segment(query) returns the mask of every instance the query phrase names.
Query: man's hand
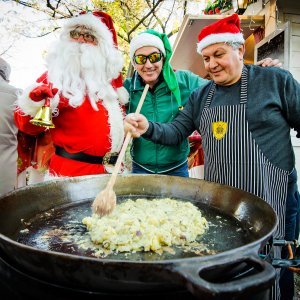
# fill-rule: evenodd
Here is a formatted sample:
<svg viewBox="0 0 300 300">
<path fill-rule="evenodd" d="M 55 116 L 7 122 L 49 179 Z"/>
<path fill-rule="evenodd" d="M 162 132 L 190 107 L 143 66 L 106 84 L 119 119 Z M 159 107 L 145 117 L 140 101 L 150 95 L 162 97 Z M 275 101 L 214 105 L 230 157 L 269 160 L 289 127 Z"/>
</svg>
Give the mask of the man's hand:
<svg viewBox="0 0 300 300">
<path fill-rule="evenodd" d="M 43 100 L 47 98 L 53 98 L 57 92 L 59 90 L 56 88 L 51 88 L 47 85 L 40 85 L 32 90 L 29 94 L 29 96 L 33 101 L 37 102 Z"/>
<path fill-rule="evenodd" d="M 272 67 L 272 66 L 276 67 L 283 68 L 283 66 L 281 62 L 277 59 L 274 59 L 274 60 L 271 58 L 266 58 L 264 59 L 263 59 L 257 62 L 256 65 L 264 67 Z"/>
<path fill-rule="evenodd" d="M 124 122 L 124 129 L 126 133 L 130 131 L 132 136 L 132 137 L 137 138 L 139 137 L 146 132 L 149 127 L 149 123 L 145 116 L 144 116 L 141 114 L 131 113 L 127 115 Z"/>
</svg>

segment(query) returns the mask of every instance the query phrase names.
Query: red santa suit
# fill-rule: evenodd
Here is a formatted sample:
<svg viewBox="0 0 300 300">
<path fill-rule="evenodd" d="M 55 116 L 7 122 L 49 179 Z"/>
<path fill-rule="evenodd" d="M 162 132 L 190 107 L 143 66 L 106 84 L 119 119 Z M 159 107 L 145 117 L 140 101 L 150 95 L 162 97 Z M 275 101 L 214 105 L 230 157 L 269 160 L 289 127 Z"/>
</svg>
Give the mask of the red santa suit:
<svg viewBox="0 0 300 300">
<path fill-rule="evenodd" d="M 33 90 L 40 86 L 53 84 L 54 89 L 57 85 L 58 91 L 50 102 L 51 107 L 54 114 L 52 121 L 56 128 L 50 129 L 53 143 L 56 148 L 56 153 L 51 157 L 49 167 L 50 174 L 57 176 L 75 176 L 97 174 L 105 173 L 112 168 L 100 161 L 106 158 L 109 159 L 110 155 L 116 156 L 120 150 L 124 139 L 123 122 L 124 113 L 123 105 L 128 99 L 128 95 L 122 86 L 122 81 L 120 75 L 122 64 L 118 63 L 110 68 L 114 69 L 110 72 L 116 76 L 108 82 L 111 86 L 108 88 L 109 92 L 103 95 L 103 99 L 96 97 L 86 86 L 87 91 L 79 102 L 70 104 L 70 99 L 64 96 L 65 93 L 63 85 L 52 83 L 50 72 L 43 74 L 32 87 L 25 90 L 23 94 L 18 100 L 18 107 L 15 113 L 15 121 L 19 129 L 24 132 L 33 135 L 37 135 L 46 128 L 34 125 L 29 122 L 35 115 L 38 110 L 46 101 L 33 101 L 30 96 Z M 67 34 L 64 36 L 68 37 L 69 32 L 79 24 L 93 30 L 99 43 L 109 42 L 113 48 L 116 44 L 116 36 L 112 26 L 112 20 L 106 13 L 98 12 L 93 14 L 87 14 L 71 19 L 64 29 Z M 100 17 L 102 22 L 98 22 Z M 115 47 L 113 51 L 118 51 Z M 90 98 L 94 96 L 94 101 Z"/>
</svg>

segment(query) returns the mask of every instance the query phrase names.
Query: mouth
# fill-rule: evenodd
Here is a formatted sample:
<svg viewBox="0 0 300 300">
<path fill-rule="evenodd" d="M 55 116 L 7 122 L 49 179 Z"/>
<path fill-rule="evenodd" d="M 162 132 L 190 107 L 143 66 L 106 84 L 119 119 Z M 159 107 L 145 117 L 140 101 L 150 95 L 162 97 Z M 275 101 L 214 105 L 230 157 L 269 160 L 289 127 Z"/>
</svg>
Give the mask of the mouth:
<svg viewBox="0 0 300 300">
<path fill-rule="evenodd" d="M 143 73 L 149 76 L 153 75 L 155 72 L 153 71 L 146 71 Z"/>
<path fill-rule="evenodd" d="M 217 70 L 219 71 L 214 71 L 210 73 L 214 76 L 218 76 L 222 71 L 223 70 Z"/>
</svg>

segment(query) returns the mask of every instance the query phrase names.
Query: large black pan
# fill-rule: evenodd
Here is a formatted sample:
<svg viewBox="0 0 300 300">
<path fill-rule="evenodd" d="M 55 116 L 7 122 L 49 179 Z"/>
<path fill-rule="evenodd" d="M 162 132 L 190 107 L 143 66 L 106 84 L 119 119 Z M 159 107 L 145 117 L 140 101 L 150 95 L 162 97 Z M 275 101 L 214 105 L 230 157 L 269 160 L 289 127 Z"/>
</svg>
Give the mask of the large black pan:
<svg viewBox="0 0 300 300">
<path fill-rule="evenodd" d="M 270 285 L 274 278 L 274 269 L 258 257 L 258 252 L 266 243 L 277 225 L 277 218 L 272 208 L 260 198 L 237 189 L 201 180 L 176 177 L 152 175 L 134 175 L 120 176 L 114 188 L 120 202 L 127 198 L 141 196 L 149 198 L 158 197 L 171 197 L 190 201 L 201 209 L 212 225 L 208 233 L 203 236 L 203 241 L 211 249 L 217 250 L 217 254 L 198 256 L 192 252 L 188 253 L 177 251 L 174 255 L 168 254 L 163 255 L 139 253 L 128 255 L 121 254 L 109 256 L 105 258 L 95 258 L 90 251 L 82 251 L 74 245 L 66 245 L 54 239 L 45 245 L 41 242 L 39 233 L 55 226 L 69 228 L 68 219 L 73 224 L 75 229 L 82 230 L 80 223 L 83 216 L 90 215 L 90 204 L 100 190 L 106 186 L 109 176 L 89 176 L 51 181 L 19 189 L 0 198 L 0 252 L 21 270 L 51 283 L 95 292 L 99 291 L 144 292 L 173 290 L 185 286 L 195 295 L 201 297 L 212 297 L 219 296 L 223 298 L 237 296 L 260 290 Z M 245 265 L 252 267 L 255 271 L 246 276 L 227 282 L 222 276 L 232 269 L 240 269 Z M 29 221 L 35 223 L 28 238 L 20 233 Z M 218 222 L 224 225 L 214 229 Z"/>
</svg>

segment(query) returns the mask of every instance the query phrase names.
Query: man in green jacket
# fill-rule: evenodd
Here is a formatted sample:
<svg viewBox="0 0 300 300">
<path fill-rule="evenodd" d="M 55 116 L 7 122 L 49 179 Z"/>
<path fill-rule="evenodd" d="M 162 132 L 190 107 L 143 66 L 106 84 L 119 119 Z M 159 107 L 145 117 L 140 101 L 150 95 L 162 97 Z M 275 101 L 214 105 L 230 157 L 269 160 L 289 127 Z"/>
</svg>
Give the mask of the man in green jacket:
<svg viewBox="0 0 300 300">
<path fill-rule="evenodd" d="M 186 103 L 191 93 L 197 88 L 207 83 L 207 81 L 187 70 L 180 70 L 174 71 L 169 62 L 172 52 L 170 44 L 166 34 L 161 34 L 153 30 L 147 30 L 132 39 L 130 46 L 130 55 L 135 71 L 132 77 L 125 80 L 124 85 L 130 95 L 130 101 L 127 111 L 128 113 L 135 112 L 137 106 L 145 85 L 147 82 L 149 85 L 149 91 L 146 96 L 141 112 L 144 115 L 150 120 L 156 122 L 171 122 Z M 159 174 L 188 177 L 188 168 L 187 159 L 189 152 L 189 146 L 188 139 L 184 139 L 179 145 L 171 146 L 167 146 L 156 144 L 148 140 L 142 138 L 134 140 L 131 148 L 132 164 L 132 173 Z"/>
</svg>

